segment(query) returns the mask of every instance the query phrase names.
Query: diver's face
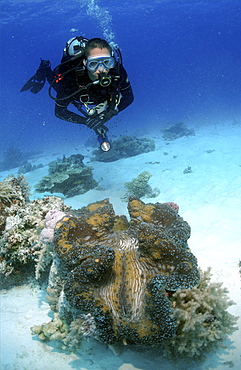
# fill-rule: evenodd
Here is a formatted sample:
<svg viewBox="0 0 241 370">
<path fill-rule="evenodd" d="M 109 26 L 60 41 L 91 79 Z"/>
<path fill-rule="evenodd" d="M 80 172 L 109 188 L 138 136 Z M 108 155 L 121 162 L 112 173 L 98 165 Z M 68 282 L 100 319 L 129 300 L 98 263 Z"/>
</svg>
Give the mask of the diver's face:
<svg viewBox="0 0 241 370">
<path fill-rule="evenodd" d="M 99 49 L 101 48 L 93 48 L 92 50 L 91 48 L 89 55 L 87 59 L 97 58 L 106 57 L 111 57 L 111 56 L 107 48 Z M 89 71 L 88 69 L 88 74 L 90 78 L 92 81 L 97 80 L 100 73 L 106 73 L 106 75 L 109 71 L 107 68 L 106 70 L 103 64 L 100 64 L 96 70 L 94 71 Z M 85 60 L 85 64 L 86 66 L 86 62 Z"/>
</svg>

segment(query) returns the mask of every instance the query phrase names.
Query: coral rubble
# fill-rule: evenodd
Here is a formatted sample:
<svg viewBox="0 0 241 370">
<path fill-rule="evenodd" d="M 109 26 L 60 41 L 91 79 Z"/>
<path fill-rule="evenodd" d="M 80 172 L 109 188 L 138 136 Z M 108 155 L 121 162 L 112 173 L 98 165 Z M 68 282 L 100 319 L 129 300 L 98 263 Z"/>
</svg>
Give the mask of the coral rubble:
<svg viewBox="0 0 241 370">
<path fill-rule="evenodd" d="M 49 163 L 49 175 L 44 177 L 35 185 L 36 191 L 41 192 L 60 193 L 64 194 L 67 197 L 71 197 L 79 194 L 83 194 L 89 190 L 92 189 L 98 185 L 96 181 L 93 179 L 92 168 L 87 166 L 83 162 L 84 156 L 79 154 L 77 155 L 72 155 L 69 157 L 62 156 L 64 157 L 61 161 L 57 160 Z"/>
<path fill-rule="evenodd" d="M 97 161 L 104 162 L 108 162 L 115 161 L 122 158 L 126 158 L 149 152 L 155 150 L 155 144 L 154 140 L 147 138 L 139 138 L 132 136 L 123 136 L 118 139 L 113 141 L 111 144 L 111 150 L 108 152 L 103 152 L 101 149 L 93 151 L 94 156 L 92 159 Z"/>
</svg>

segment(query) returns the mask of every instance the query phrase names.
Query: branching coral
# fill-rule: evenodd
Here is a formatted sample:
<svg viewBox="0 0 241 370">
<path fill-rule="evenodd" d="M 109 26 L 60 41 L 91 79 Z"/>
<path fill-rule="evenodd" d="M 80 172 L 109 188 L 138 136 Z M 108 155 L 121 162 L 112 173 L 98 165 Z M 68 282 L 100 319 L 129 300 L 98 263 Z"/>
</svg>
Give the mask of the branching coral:
<svg viewBox="0 0 241 370">
<path fill-rule="evenodd" d="M 228 299 L 228 290 L 222 287 L 222 283 L 217 283 L 211 282 L 211 268 L 204 272 L 200 270 L 200 284 L 196 287 L 189 289 L 185 289 L 177 290 L 172 296 L 173 316 L 177 323 L 177 331 L 175 336 L 164 343 L 164 349 L 167 356 L 177 359 L 181 357 L 187 359 L 201 359 L 209 352 L 214 350 L 219 347 L 221 343 L 226 339 L 228 335 L 234 332 L 237 328 L 235 327 L 237 318 L 226 310 L 235 303 Z"/>
<path fill-rule="evenodd" d="M 0 182 L 0 234 L 4 230 L 6 223 L 6 218 L 12 215 L 11 210 L 14 207 L 19 207 L 23 206 L 24 207 L 29 198 L 30 193 L 29 191 L 30 189 L 28 185 L 24 176 L 19 174 L 17 178 L 11 175 L 4 179 L 4 181 Z"/>
<path fill-rule="evenodd" d="M 4 182 L 0 182 L 0 202 L 3 203 L 10 203 L 12 199 L 19 199 L 19 196 L 16 190 L 11 185 L 11 184 L 6 181 L 2 181 Z"/>
<path fill-rule="evenodd" d="M 16 177 L 12 176 L 14 175 L 10 175 L 3 180 L 5 181 L 0 182 L 0 203 L 4 203 L 4 204 L 13 202 L 15 200 L 19 200 L 23 203 L 27 202 L 29 198 L 30 192 L 30 188 L 27 183 L 26 179 L 23 175 L 19 175 Z"/>
<path fill-rule="evenodd" d="M 49 264 L 52 260 L 49 249 L 46 248 L 46 245 L 41 242 L 40 233 L 45 224 L 45 216 L 49 210 L 53 209 L 60 210 L 68 210 L 70 207 L 65 206 L 62 200 L 56 197 L 48 197 L 30 202 L 26 203 L 25 200 L 21 192 L 17 201 L 10 199 L 12 203 L 3 204 L 3 223 L 2 234 L 0 237 L 0 274 L 6 277 L 19 270 L 24 266 L 34 264 L 38 261 L 36 269 L 39 277 L 39 271 L 43 270 L 47 263 Z M 16 182 L 12 178 L 11 181 Z"/>
<path fill-rule="evenodd" d="M 129 196 L 134 196 L 140 198 L 146 196 L 144 197 L 150 198 L 155 197 L 160 194 L 160 190 L 156 188 L 153 190 L 149 184 L 148 183 L 148 182 L 152 175 L 148 171 L 144 171 L 137 176 L 137 178 L 134 178 L 131 182 L 127 182 L 124 184 L 127 189 L 127 191 L 123 198 L 123 200 L 128 200 Z"/>
</svg>

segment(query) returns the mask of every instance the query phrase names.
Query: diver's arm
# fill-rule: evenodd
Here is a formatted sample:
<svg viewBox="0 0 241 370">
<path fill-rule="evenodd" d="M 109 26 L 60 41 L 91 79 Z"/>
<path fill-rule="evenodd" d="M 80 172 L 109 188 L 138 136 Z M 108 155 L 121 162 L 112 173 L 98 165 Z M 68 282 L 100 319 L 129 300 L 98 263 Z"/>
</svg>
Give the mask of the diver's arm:
<svg viewBox="0 0 241 370">
<path fill-rule="evenodd" d="M 80 124 L 86 124 L 86 118 L 79 115 L 75 113 L 68 110 L 67 107 L 68 106 L 61 105 L 56 103 L 55 106 L 55 116 L 60 119 L 70 122 Z"/>
<path fill-rule="evenodd" d="M 118 105 L 118 111 L 121 111 L 128 107 L 134 100 L 134 97 L 131 85 L 129 83 L 129 86 L 127 88 L 123 89 L 120 90 L 122 96 L 121 97 L 120 103 Z"/>
<path fill-rule="evenodd" d="M 121 85 L 120 89 L 121 97 L 120 103 L 118 105 L 118 111 L 121 111 L 128 107 L 134 100 L 134 97 L 131 85 L 126 71 L 123 66 L 121 66 L 120 71 L 121 80 L 120 85 Z"/>
</svg>

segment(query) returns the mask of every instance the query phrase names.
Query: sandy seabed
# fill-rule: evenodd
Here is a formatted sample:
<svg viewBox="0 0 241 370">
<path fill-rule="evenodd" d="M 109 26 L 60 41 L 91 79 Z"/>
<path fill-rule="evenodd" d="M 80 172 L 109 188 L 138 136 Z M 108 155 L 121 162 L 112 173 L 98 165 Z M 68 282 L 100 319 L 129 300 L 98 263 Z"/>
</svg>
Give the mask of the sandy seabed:
<svg viewBox="0 0 241 370">
<path fill-rule="evenodd" d="M 192 253 L 197 257 L 200 267 L 204 270 L 212 266 L 212 281 L 223 282 L 223 286 L 229 288 L 229 297 L 237 304 L 230 307 L 229 311 L 236 316 L 241 316 L 240 273 L 239 265 L 241 250 L 241 152 L 240 148 L 241 124 L 236 122 L 194 128 L 197 135 L 166 142 L 162 138 L 159 131 L 148 136 L 156 141 L 156 151 L 110 163 L 90 162 L 90 155 L 83 146 L 78 152 L 85 155 L 85 163 L 93 167 L 94 176 L 103 190 L 94 189 L 82 195 L 65 199 L 65 203 L 76 209 L 101 199 L 109 198 L 117 215 L 127 214 L 126 202 L 121 200 L 126 190 L 123 183 L 130 181 L 143 171 L 149 171 L 152 175 L 149 184 L 160 189 L 159 197 L 141 200 L 152 203 L 172 201 L 180 205 L 179 214 L 190 224 L 192 232 L 188 243 Z M 50 321 L 51 317 L 49 307 L 46 301 L 44 292 L 29 285 L 23 286 L 1 291 L 1 369 L 8 370 L 68 370 L 72 369 L 85 370 L 182 370 L 241 369 L 241 340 L 240 317 L 237 324 L 239 329 L 231 335 L 225 343 L 226 349 L 221 349 L 208 355 L 206 360 L 200 364 L 193 363 L 189 365 L 182 362 L 175 363 L 163 358 L 158 350 L 135 350 L 126 346 L 118 357 L 106 346 L 93 340 L 83 341 L 79 353 L 72 353 L 62 349 L 60 343 L 54 342 L 44 343 L 31 336 L 30 327 Z M 74 152 L 67 148 L 54 154 L 44 153 L 34 160 L 33 164 L 41 163 L 46 164 L 63 155 L 76 154 L 76 146 Z M 25 175 L 31 188 L 48 172 L 46 166 Z M 10 172 L 0 172 L 0 181 L 10 174 L 17 174 L 17 169 Z M 33 191 L 32 200 L 42 196 Z M 190 166 L 191 172 L 183 173 Z"/>
</svg>

